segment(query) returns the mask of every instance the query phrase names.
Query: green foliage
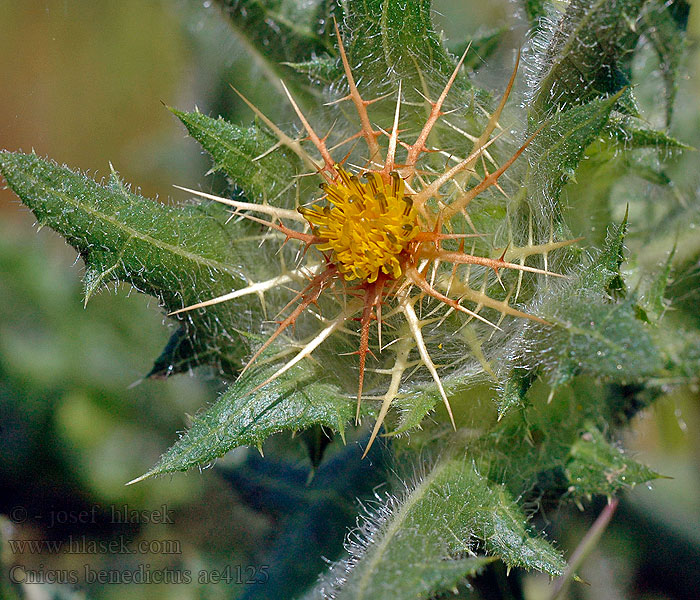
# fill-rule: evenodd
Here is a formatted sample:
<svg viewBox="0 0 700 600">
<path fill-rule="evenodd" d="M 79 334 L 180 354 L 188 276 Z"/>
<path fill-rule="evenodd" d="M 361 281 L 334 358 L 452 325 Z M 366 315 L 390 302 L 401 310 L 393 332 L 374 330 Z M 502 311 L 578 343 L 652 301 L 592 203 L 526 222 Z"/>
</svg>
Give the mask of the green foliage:
<svg viewBox="0 0 700 600">
<path fill-rule="evenodd" d="M 666 117 L 670 123 L 675 96 L 678 62 L 687 24 L 688 4 L 683 0 L 670 2 L 639 0 L 617 0 L 609 3 L 599 0 L 573 0 L 566 8 L 560 19 L 549 31 L 541 33 L 536 56 L 537 61 L 536 90 L 530 108 L 530 115 L 538 120 L 547 113 L 590 101 L 595 98 L 623 91 L 618 103 L 619 111 L 639 117 L 637 103 L 630 88 L 630 64 L 641 35 L 647 35 L 658 55 L 666 89 Z M 531 17 L 539 17 L 541 9 L 528 3 L 527 12 Z"/>
<path fill-rule="evenodd" d="M 221 118 L 213 119 L 198 112 L 188 113 L 171 109 L 174 114 L 182 121 L 190 135 L 200 143 L 210 154 L 217 170 L 222 170 L 233 184 L 244 192 L 245 196 L 252 201 L 266 201 L 290 191 L 290 182 L 296 174 L 300 172 L 300 160 L 286 149 L 273 150 L 278 140 L 273 136 L 255 125 L 245 128 L 234 125 Z"/>
<path fill-rule="evenodd" d="M 569 491 L 577 495 L 587 495 L 598 494 L 611 496 L 622 488 L 633 487 L 637 484 L 646 482 L 659 477 L 653 471 L 629 458 L 619 449 L 610 445 L 595 427 L 589 427 L 571 447 L 570 458 L 566 467 L 566 473 L 571 485 Z"/>
<path fill-rule="evenodd" d="M 329 19 L 332 3 L 322 0 L 314 0 L 302 3 L 291 0 L 216 0 L 232 27 L 247 38 L 253 50 L 264 54 L 269 61 L 274 64 L 286 61 L 303 60 L 312 54 L 333 49 Z M 324 23 L 325 27 L 318 25 Z"/>
<path fill-rule="evenodd" d="M 399 2 L 379 0 L 349 3 L 344 25 L 352 36 L 346 43 L 351 65 L 362 65 L 362 77 L 367 88 L 377 95 L 396 89 L 399 80 L 408 99 L 422 103 L 423 99 L 420 94 L 436 97 L 454 69 L 454 61 L 442 44 L 432 25 L 430 0 L 417 0 L 410 2 Z M 472 84 L 464 77 L 459 76 L 451 99 L 456 105 L 463 104 L 471 105 Z"/>
<path fill-rule="evenodd" d="M 305 75 L 313 81 L 317 81 L 326 85 L 330 85 L 342 77 L 342 71 L 338 60 L 327 55 L 315 57 L 310 60 L 301 62 L 290 62 L 286 64 L 301 74 Z"/>
<path fill-rule="evenodd" d="M 539 353 L 538 362 L 543 368 L 550 383 L 554 386 L 562 385 L 578 374 L 587 374 L 607 378 L 623 378 L 629 381 L 653 374 L 660 369 L 661 363 L 651 337 L 644 329 L 643 324 L 638 321 L 630 304 L 608 305 L 599 301 L 595 293 L 581 294 L 582 290 L 573 288 L 570 293 L 557 299 L 557 306 L 547 306 L 542 313 L 560 326 L 544 344 L 533 344 L 532 352 Z"/>
<path fill-rule="evenodd" d="M 580 500 L 595 494 L 610 496 L 658 476 L 617 448 L 615 428 L 660 395 L 666 381 L 679 385 L 695 380 L 700 359 L 698 335 L 668 323 L 666 313 L 673 294 L 669 284 L 677 257 L 673 252 L 653 277 L 639 271 L 645 249 L 626 266 L 625 235 L 640 228 L 638 217 L 613 226 L 611 191 L 627 171 L 667 189 L 673 181 L 663 168 L 644 161 L 646 152 L 663 156 L 689 147 L 638 118 L 631 61 L 644 35 L 658 56 L 665 87 L 667 120 L 672 117 L 687 11 L 686 2 L 572 0 L 561 15 L 549 2 L 524 2 L 537 39 L 530 56 L 532 98 L 519 118 L 533 138 L 520 162 L 500 183 L 504 193 L 480 196 L 469 207 L 472 228 L 485 234 L 473 239 L 486 260 L 502 258 L 566 277 L 482 268 L 466 276 L 462 302 L 500 315 L 495 327 L 446 315 L 437 319 L 427 297 L 416 305 L 427 350 L 439 353 L 445 391 L 456 416 L 456 431 L 450 431 L 437 384 L 422 372 L 405 330 L 388 321 L 386 352 L 368 369 L 365 392 L 373 387 L 372 371 L 405 374 L 386 428 L 397 435 L 391 443 L 399 473 L 418 463 L 420 476 L 385 494 L 367 510 L 358 532 L 348 542 L 349 556 L 338 560 L 305 598 L 428 598 L 454 589 L 498 559 L 506 565 L 560 576 L 567 567 L 563 555 L 527 520 L 525 504 L 546 497 Z M 142 478 L 205 466 L 239 445 L 261 447 L 273 434 L 326 427 L 344 437 L 354 417 L 356 400 L 345 383 L 356 380 L 354 324 L 334 320 L 322 309 L 346 310 L 356 288 L 321 299 L 319 311 L 309 310 L 292 337 L 280 336 L 239 379 L 234 379 L 265 338 L 259 334 L 314 273 L 293 271 L 301 253 L 280 244 L 285 231 L 266 231 L 215 204 L 166 205 L 141 197 L 112 173 L 105 184 L 29 153 L 0 152 L 0 170 L 13 190 L 43 224 L 65 237 L 85 261 L 85 301 L 109 282 L 124 282 L 156 298 L 167 313 L 235 292 L 235 301 L 216 303 L 174 316 L 180 325 L 148 376 L 162 377 L 203 364 L 215 365 L 232 383 L 216 402 L 192 418 L 189 428 Z M 264 65 L 271 80 L 284 72 L 301 104 L 329 123 L 346 113 L 347 102 L 323 107 L 320 95 L 339 101 L 347 91 L 330 15 L 337 17 L 355 79 L 365 100 L 391 95 L 377 110 L 393 109 L 400 82 L 401 129 L 415 130 L 455 69 L 456 61 L 432 27 L 430 0 L 370 0 L 337 4 L 323 1 L 219 0 L 234 29 Z M 282 145 L 272 123 L 261 116 L 250 126 L 171 109 L 231 183 L 233 199 L 272 206 L 270 222 L 276 223 L 275 209 L 289 210 L 317 199 L 308 142 L 291 132 Z M 425 158 L 426 172 L 470 151 L 495 103 L 467 77 L 505 37 L 501 29 L 476 39 L 445 105 L 451 128 L 441 121 L 429 142 L 445 150 Z M 572 213 L 596 213 L 608 238 L 585 251 L 562 248 L 582 231 Z M 320 320 L 332 347 L 296 362 L 275 378 L 281 364 L 317 334 Z M 482 178 L 509 157 L 506 140 L 497 139 L 472 171 Z M 601 180 L 581 197 L 570 184 L 580 174 Z M 375 395 L 359 415 L 373 420 L 380 407 Z M 471 172 L 454 187 L 470 187 Z"/>
<path fill-rule="evenodd" d="M 303 96 L 302 101 L 311 102 L 312 91 L 302 85 L 304 77 L 293 78 L 295 72 L 283 64 L 307 61 L 310 55 L 320 55 L 334 51 L 331 39 L 332 25 L 331 16 L 333 3 L 326 0 L 313 0 L 301 3 L 294 0 L 216 0 L 236 35 L 243 41 L 251 56 L 264 66 L 263 72 L 270 83 L 278 87 L 279 78 L 283 77 Z"/>
<path fill-rule="evenodd" d="M 323 581 L 316 597 L 323 597 L 320 591 L 337 588 L 335 597 L 356 599 L 400 597 L 420 599 L 448 590 L 489 562 L 486 558 L 464 558 L 470 551 L 482 545 L 488 553 L 499 557 L 508 565 L 541 570 L 553 575 L 561 574 L 565 564 L 560 555 L 544 540 L 533 536 L 525 525 L 525 516 L 505 490 L 492 484 L 480 474 L 468 459 L 445 458 L 439 462 L 402 498 L 393 500 L 377 514 L 368 514 L 359 539 L 351 549 L 351 559 L 335 566 L 331 573 L 341 581 Z M 399 579 L 395 576 L 399 564 L 403 574 Z M 456 552 L 461 558 L 454 558 Z"/>
<path fill-rule="evenodd" d="M 213 406 L 194 418 L 190 427 L 177 443 L 162 456 L 158 464 L 143 477 L 178 471 L 182 471 L 211 462 L 235 447 L 251 445 L 261 448 L 263 441 L 273 434 L 283 430 L 301 430 L 316 424 L 326 425 L 343 434 L 346 424 L 354 414 L 354 402 L 342 395 L 336 386 L 323 381 L 321 373 L 301 365 L 292 369 L 285 375 L 257 389 L 274 372 L 274 368 L 261 369 L 243 376 L 228 389 Z"/>
<path fill-rule="evenodd" d="M 692 149 L 687 145 L 671 137 L 666 133 L 662 131 L 647 128 L 630 123 L 628 119 L 621 120 L 611 120 L 612 130 L 613 134 L 623 147 L 627 149 L 633 149 L 652 148 L 657 149 L 661 152 L 666 153 L 676 150 L 685 150 Z"/>
<path fill-rule="evenodd" d="M 558 201 L 562 188 L 573 175 L 586 148 L 595 140 L 607 123 L 611 112 L 620 95 L 619 93 L 604 100 L 598 100 L 557 113 L 552 119 L 546 122 L 529 151 L 531 168 L 525 180 L 531 203 L 536 206 Z"/>
<path fill-rule="evenodd" d="M 675 255 L 675 247 L 670 253 L 665 264 L 651 281 L 641 300 L 638 310 L 643 310 L 643 320 L 650 321 L 657 324 L 661 319 L 667 307 L 666 295 L 673 264 L 673 259 Z"/>
<path fill-rule="evenodd" d="M 241 260 L 240 245 L 223 225 L 222 216 L 214 216 L 203 206 L 170 207 L 150 201 L 130 191 L 114 172 L 105 186 L 38 156 L 3 151 L 0 155 L 0 170 L 23 202 L 33 210 L 40 224 L 48 226 L 65 236 L 68 242 L 76 248 L 85 262 L 86 301 L 98 289 L 111 281 L 124 281 L 139 290 L 157 297 L 169 311 L 240 287 L 244 281 L 239 267 Z M 231 373 L 246 350 L 245 338 L 236 333 L 241 321 L 237 312 L 224 305 L 206 314 L 194 315 L 184 325 L 193 337 L 190 351 L 177 366 L 178 371 L 195 364 L 218 364 Z"/>
<path fill-rule="evenodd" d="M 548 111 L 585 103 L 600 96 L 618 92 L 629 84 L 621 68 L 623 56 L 632 50 L 638 39 L 639 33 L 636 25 L 645 0 L 621 0 L 612 2 L 600 0 L 574 0 L 567 7 L 565 13 L 551 34 L 551 40 L 540 57 L 542 62 L 538 77 L 538 88 L 531 107 L 534 114 L 540 115 Z M 633 105 L 633 101 L 628 91 L 625 101 L 628 106 Z"/>
<path fill-rule="evenodd" d="M 629 381 L 640 379 L 658 372 L 662 366 L 660 356 L 652 338 L 644 323 L 638 319 L 631 301 L 624 299 L 625 285 L 619 274 L 619 269 L 623 259 L 622 253 L 625 223 L 610 232 L 606 246 L 597 258 L 583 270 L 578 278 L 558 289 L 543 302 L 540 313 L 550 322 L 559 326 L 545 333 L 538 327 L 532 328 L 533 343 L 529 349 L 531 368 L 542 367 L 551 385 L 560 386 L 578 374 L 587 374 L 602 378 Z"/>
<path fill-rule="evenodd" d="M 499 417 L 503 416 L 512 409 L 518 407 L 522 407 L 525 403 L 526 396 L 535 379 L 533 371 L 520 367 L 516 367 L 502 380 L 498 394 L 498 409 Z"/>
</svg>

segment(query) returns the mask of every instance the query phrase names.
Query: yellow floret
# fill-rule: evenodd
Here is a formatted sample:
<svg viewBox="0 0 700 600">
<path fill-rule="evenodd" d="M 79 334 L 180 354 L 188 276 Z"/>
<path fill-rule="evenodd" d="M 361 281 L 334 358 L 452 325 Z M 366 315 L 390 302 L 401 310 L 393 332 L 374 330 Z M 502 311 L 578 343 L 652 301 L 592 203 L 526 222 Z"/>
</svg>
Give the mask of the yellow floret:
<svg viewBox="0 0 700 600">
<path fill-rule="evenodd" d="M 417 214 L 411 199 L 404 195 L 404 182 L 397 173 L 392 173 L 390 183 L 385 183 L 378 173 L 369 172 L 364 175 L 365 182 L 336 166 L 339 176 L 334 184 L 321 184 L 329 204 L 299 209 L 322 242 L 316 246 L 320 251 L 333 251 L 333 260 L 346 280 L 358 279 L 373 283 L 382 272 L 396 279 L 402 275 L 402 268 L 399 256 L 419 230 L 416 222 Z"/>
</svg>

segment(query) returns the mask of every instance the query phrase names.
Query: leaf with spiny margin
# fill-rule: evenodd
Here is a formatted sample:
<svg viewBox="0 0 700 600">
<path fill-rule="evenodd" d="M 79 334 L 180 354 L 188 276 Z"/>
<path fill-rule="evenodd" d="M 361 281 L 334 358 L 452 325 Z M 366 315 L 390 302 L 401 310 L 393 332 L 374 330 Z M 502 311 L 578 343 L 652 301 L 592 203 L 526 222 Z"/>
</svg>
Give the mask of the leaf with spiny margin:
<svg viewBox="0 0 700 600">
<path fill-rule="evenodd" d="M 622 298 L 626 296 L 626 285 L 620 274 L 620 268 L 625 259 L 624 252 L 624 242 L 627 231 L 628 216 L 626 213 L 623 221 L 618 225 L 613 225 L 608 228 L 606 239 L 602 248 L 593 259 L 591 263 L 579 274 L 579 285 L 585 289 L 597 289 L 603 291 L 613 298 Z"/>
<path fill-rule="evenodd" d="M 409 600 L 423 600 L 441 592 L 448 592 L 467 580 L 479 574 L 482 569 L 495 560 L 489 557 L 475 556 L 465 558 L 441 559 L 432 564 L 418 561 L 414 563 L 405 560 L 398 564 L 381 563 L 381 567 L 389 569 L 397 568 L 406 569 L 399 577 L 394 571 L 388 579 L 391 583 L 382 585 L 383 582 L 369 581 L 367 587 L 367 591 L 356 591 L 353 579 L 345 583 L 333 597 L 341 600 L 358 598 L 363 599 L 391 600 L 398 598 Z M 319 600 L 329 598 L 324 593 L 326 588 L 320 587 L 303 596 L 303 600 Z M 413 543 L 422 545 L 426 541 L 416 536 Z M 432 559 L 429 550 L 426 554 L 425 561 Z M 345 589 L 351 590 L 348 594 Z"/>
<path fill-rule="evenodd" d="M 366 89 L 376 96 L 394 91 L 401 80 L 403 93 L 407 100 L 419 102 L 421 107 L 425 101 L 421 94 L 437 97 L 455 68 L 455 62 L 445 49 L 433 27 L 431 19 L 431 0 L 404 1 L 400 0 L 365 0 L 361 2 L 348 2 L 344 24 L 345 42 L 351 65 L 356 66 L 363 79 L 358 83 L 361 92 Z M 457 106 L 473 108 L 473 95 L 476 91 L 466 77 L 459 75 L 448 99 Z"/>
<path fill-rule="evenodd" d="M 527 358 L 530 368 L 540 366 L 552 386 L 562 385 L 578 374 L 583 373 L 617 382 L 631 382 L 658 372 L 662 366 L 661 356 L 645 323 L 636 318 L 633 301 L 623 299 L 626 294 L 625 284 L 619 273 L 619 267 L 623 259 L 623 244 L 626 221 L 621 226 L 610 231 L 605 247 L 598 257 L 575 278 L 551 291 L 539 307 L 538 314 L 554 326 L 530 325 L 526 334 Z"/>
<path fill-rule="evenodd" d="M 548 385 L 537 382 L 528 390 L 527 405 L 521 410 L 512 410 L 478 439 L 473 440 L 469 448 L 469 454 L 476 463 L 489 467 L 485 473 L 491 480 L 502 482 L 513 496 L 524 502 L 532 500 L 553 501 L 558 505 L 568 486 L 568 479 L 564 471 L 571 447 L 579 438 L 587 423 L 593 423 L 602 428 L 617 418 L 622 408 L 621 402 L 612 400 L 611 386 L 603 385 L 589 377 L 578 377 L 551 399 L 549 395 L 551 391 Z"/>
<path fill-rule="evenodd" d="M 284 64 L 307 76 L 313 81 L 318 81 L 327 85 L 330 85 L 339 80 L 343 77 L 343 72 L 341 64 L 339 60 L 326 54 L 327 55 L 315 56 L 308 60 L 300 62 L 289 62 Z"/>
<path fill-rule="evenodd" d="M 337 580 L 326 593 L 332 592 L 335 599 L 378 600 L 400 598 L 423 599 L 450 588 L 488 560 L 483 558 L 459 558 L 476 546 L 479 541 L 488 555 L 500 558 L 509 566 L 543 571 L 552 575 L 560 575 L 566 565 L 562 557 L 547 541 L 530 531 L 526 516 L 505 490 L 480 474 L 468 459 L 444 457 L 401 499 L 390 501 L 375 514 L 366 516 L 366 526 L 353 536 L 354 542 L 349 546 L 350 558 L 333 566 L 330 575 Z"/>
<path fill-rule="evenodd" d="M 276 137 L 257 126 L 243 127 L 232 124 L 220 117 L 215 119 L 198 112 L 184 112 L 171 108 L 170 110 L 182 121 L 189 133 L 211 156 L 217 169 L 223 170 L 234 185 L 243 190 L 247 198 L 252 201 L 270 200 L 290 189 L 296 181 L 295 177 L 300 169 L 300 159 L 289 150 L 281 147 L 269 152 L 278 142 Z"/>
<path fill-rule="evenodd" d="M 410 393 L 403 396 L 398 396 L 392 403 L 392 408 L 398 412 L 398 423 L 396 428 L 391 431 L 392 434 L 397 435 L 404 433 L 420 426 L 426 415 L 435 408 L 437 404 L 442 402 L 438 388 L 433 384 L 412 385 Z M 453 397 L 455 390 L 451 385 L 455 380 L 443 380 L 443 386 L 448 397 Z"/>
<path fill-rule="evenodd" d="M 673 112 L 673 108 L 678 86 L 678 71 L 682 54 L 679 50 L 684 44 L 690 6 L 688 2 L 681 0 L 669 2 L 665 0 L 651 0 L 643 12 L 642 17 L 645 32 L 659 58 L 660 70 L 664 80 L 666 96 L 666 126 L 670 125 Z"/>
<path fill-rule="evenodd" d="M 86 265 L 86 297 L 90 296 L 99 286 L 111 281 L 123 281 L 143 292 L 157 297 L 169 312 L 189 304 L 211 298 L 241 287 L 246 283 L 240 267 L 246 243 L 236 240 L 236 226 L 223 227 L 224 215 L 209 212 L 202 206 L 170 207 L 132 193 L 114 173 L 105 187 L 92 179 L 34 155 L 2 151 L 0 155 L 0 169 L 11 187 L 36 216 L 39 223 L 51 227 L 78 250 Z M 215 364 L 229 373 L 237 372 L 241 357 L 248 353 L 247 342 L 238 334 L 243 306 L 248 311 L 260 311 L 257 301 L 236 305 L 224 304 L 191 314 L 182 322 L 197 349 L 207 348 L 207 354 L 192 356 L 189 364 L 202 363 Z"/>
<path fill-rule="evenodd" d="M 565 469 L 570 485 L 569 492 L 578 496 L 598 494 L 611 496 L 625 488 L 631 488 L 638 484 L 644 483 L 660 477 L 659 475 L 647 467 L 629 458 L 619 449 L 609 443 L 598 429 L 588 423 L 585 431 L 571 447 L 569 458 Z"/>
<path fill-rule="evenodd" d="M 537 206 L 546 206 L 558 200 L 562 189 L 578 165 L 586 148 L 596 139 L 607 123 L 611 112 L 621 93 L 605 99 L 597 100 L 560 112 L 550 119 L 528 148 L 527 155 L 529 162 L 529 169 L 524 182 L 530 199 Z"/>
<path fill-rule="evenodd" d="M 624 148 L 629 150 L 647 148 L 653 148 L 666 153 L 678 150 L 690 150 L 694 148 L 670 136 L 665 132 L 636 125 L 628 119 L 624 120 L 611 118 L 608 129 L 616 139 Z"/>
<path fill-rule="evenodd" d="M 261 447 L 264 440 L 273 434 L 285 430 L 301 430 L 316 424 L 324 425 L 343 435 L 345 425 L 354 416 L 356 402 L 341 392 L 340 388 L 325 374 L 313 368 L 308 361 L 294 367 L 259 389 L 254 389 L 276 371 L 278 365 L 255 368 L 246 373 L 229 387 L 213 405 L 194 418 L 190 427 L 174 445 L 166 452 L 152 469 L 134 481 L 161 474 L 187 470 L 194 467 L 206 465 L 238 446 L 250 445 Z"/>
<path fill-rule="evenodd" d="M 629 83 L 620 68 L 622 59 L 633 50 L 639 38 L 640 28 L 637 23 L 646 0 L 571 0 L 557 25 L 547 48 L 536 57 L 536 61 L 542 65 L 534 83 L 538 89 L 531 104 L 531 116 L 537 124 L 552 110 L 584 104 L 596 98 L 623 90 Z M 620 107 L 627 106 L 627 112 L 635 114 L 635 104 L 630 90 L 626 89 Z"/>
<path fill-rule="evenodd" d="M 608 381 L 630 382 L 658 373 L 662 366 L 660 355 L 650 334 L 636 317 L 633 303 L 610 304 L 601 302 L 599 295 L 582 293 L 569 294 L 558 299 L 556 307 L 545 306 L 540 313 L 557 326 L 545 341 L 543 331 L 530 349 L 533 354 L 531 361 L 533 368 L 535 362 L 542 365 L 544 374 L 551 385 L 556 387 L 565 383 L 577 374 L 586 374 L 603 378 Z"/>
</svg>

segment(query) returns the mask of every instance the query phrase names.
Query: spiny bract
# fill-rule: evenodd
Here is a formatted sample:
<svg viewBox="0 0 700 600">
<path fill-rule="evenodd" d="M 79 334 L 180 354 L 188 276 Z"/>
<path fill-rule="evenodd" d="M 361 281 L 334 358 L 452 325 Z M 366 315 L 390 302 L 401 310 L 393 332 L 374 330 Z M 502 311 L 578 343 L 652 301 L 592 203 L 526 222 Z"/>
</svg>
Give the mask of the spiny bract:
<svg viewBox="0 0 700 600">
<path fill-rule="evenodd" d="M 518 290 L 525 271 L 556 276 L 560 275 L 524 264 L 526 256 L 545 253 L 570 242 L 553 242 L 542 247 L 513 248 L 496 258 L 465 252 L 465 238 L 479 236 L 466 210 L 472 200 L 491 186 L 501 191 L 498 180 L 526 148 L 532 136 L 503 164 L 488 172 L 485 157 L 495 164 L 487 149 L 499 136 L 492 136 L 514 82 L 518 61 L 502 98 L 479 137 L 474 137 L 470 155 L 439 171 L 421 164 L 423 154 L 435 151 L 426 144 L 435 125 L 446 114 L 441 110 L 465 59 L 463 55 L 436 101 L 431 101 L 429 114 L 416 139 L 410 143 L 398 138 L 402 92 L 399 84 L 393 122 L 388 130 L 373 126 L 368 113 L 369 102 L 360 95 L 336 24 L 336 36 L 350 94 L 338 101 L 351 101 L 360 120 L 361 130 L 331 148 L 315 131 L 285 86 L 285 91 L 306 132 L 306 140 L 292 139 L 240 94 L 242 98 L 280 140 L 270 151 L 282 145 L 291 150 L 322 179 L 320 196 L 295 210 L 228 199 L 191 190 L 186 191 L 232 206 L 244 216 L 282 234 L 285 239 L 302 242 L 303 250 L 296 273 L 304 273 L 308 281 L 280 313 L 292 309 L 245 365 L 243 373 L 284 333 L 289 333 L 301 315 L 312 310 L 324 293 L 341 296 L 339 314 L 317 316 L 323 328 L 300 344 L 297 352 L 255 389 L 259 389 L 299 363 L 336 332 L 347 331 L 352 321 L 359 321 L 359 376 L 356 417 L 359 421 L 368 352 L 374 356 L 370 346 L 381 352 L 394 343 L 395 360 L 390 368 L 373 370 L 390 378 L 367 449 L 372 445 L 392 402 L 397 398 L 406 371 L 422 365 L 428 369 L 454 425 L 449 401 L 421 328 L 434 320 L 435 309 L 423 318 L 420 304 L 429 298 L 448 309 L 442 321 L 451 313 L 462 313 L 466 323 L 475 319 L 497 329 L 501 328 L 480 314 L 484 307 L 509 315 L 544 322 L 509 305 L 510 294 L 502 301 L 487 295 L 485 273 L 480 291 L 469 286 L 472 265 L 494 272 L 500 283 L 499 269 L 519 270 Z M 251 283 L 247 288 L 184 308 L 179 313 L 281 286 L 291 279 L 283 275 L 269 281 Z M 343 166 L 353 150 L 338 161 L 331 153 L 346 142 L 364 140 L 367 152 L 363 164 L 355 167 L 356 174 Z M 386 345 L 382 345 L 382 324 L 390 317 L 402 314 L 407 329 Z M 483 178 L 471 187 L 467 186 L 480 160 L 483 167 Z M 311 155 L 301 142 L 310 140 L 319 156 Z M 371 339 L 371 322 L 377 321 L 377 337 Z M 505 260 L 507 254 L 520 259 L 518 263 Z M 473 310 L 463 305 L 462 301 L 473 302 Z M 472 231 L 459 233 L 466 223 Z M 459 272 L 460 265 L 466 265 L 467 273 Z M 269 221 L 250 213 L 272 217 Z"/>
</svg>

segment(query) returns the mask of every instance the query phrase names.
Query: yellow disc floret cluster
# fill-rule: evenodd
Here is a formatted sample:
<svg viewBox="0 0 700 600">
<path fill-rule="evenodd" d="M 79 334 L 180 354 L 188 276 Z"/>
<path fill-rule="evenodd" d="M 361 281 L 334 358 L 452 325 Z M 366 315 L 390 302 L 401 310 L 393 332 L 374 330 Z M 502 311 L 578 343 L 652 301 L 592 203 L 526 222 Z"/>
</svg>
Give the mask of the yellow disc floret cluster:
<svg viewBox="0 0 700 600">
<path fill-rule="evenodd" d="M 397 172 L 391 173 L 389 182 L 385 183 L 379 173 L 367 172 L 363 177 L 364 181 L 336 166 L 339 177 L 334 183 L 325 183 L 321 186 L 329 203 L 324 206 L 317 205 L 299 210 L 311 225 L 315 235 L 322 240 L 316 247 L 320 250 L 333 252 L 333 262 L 346 280 L 357 279 L 371 283 L 377 280 L 380 272 L 398 279 L 402 274 L 400 255 L 418 232 L 417 213 L 410 198 L 404 195 L 405 184 Z"/>
</svg>

